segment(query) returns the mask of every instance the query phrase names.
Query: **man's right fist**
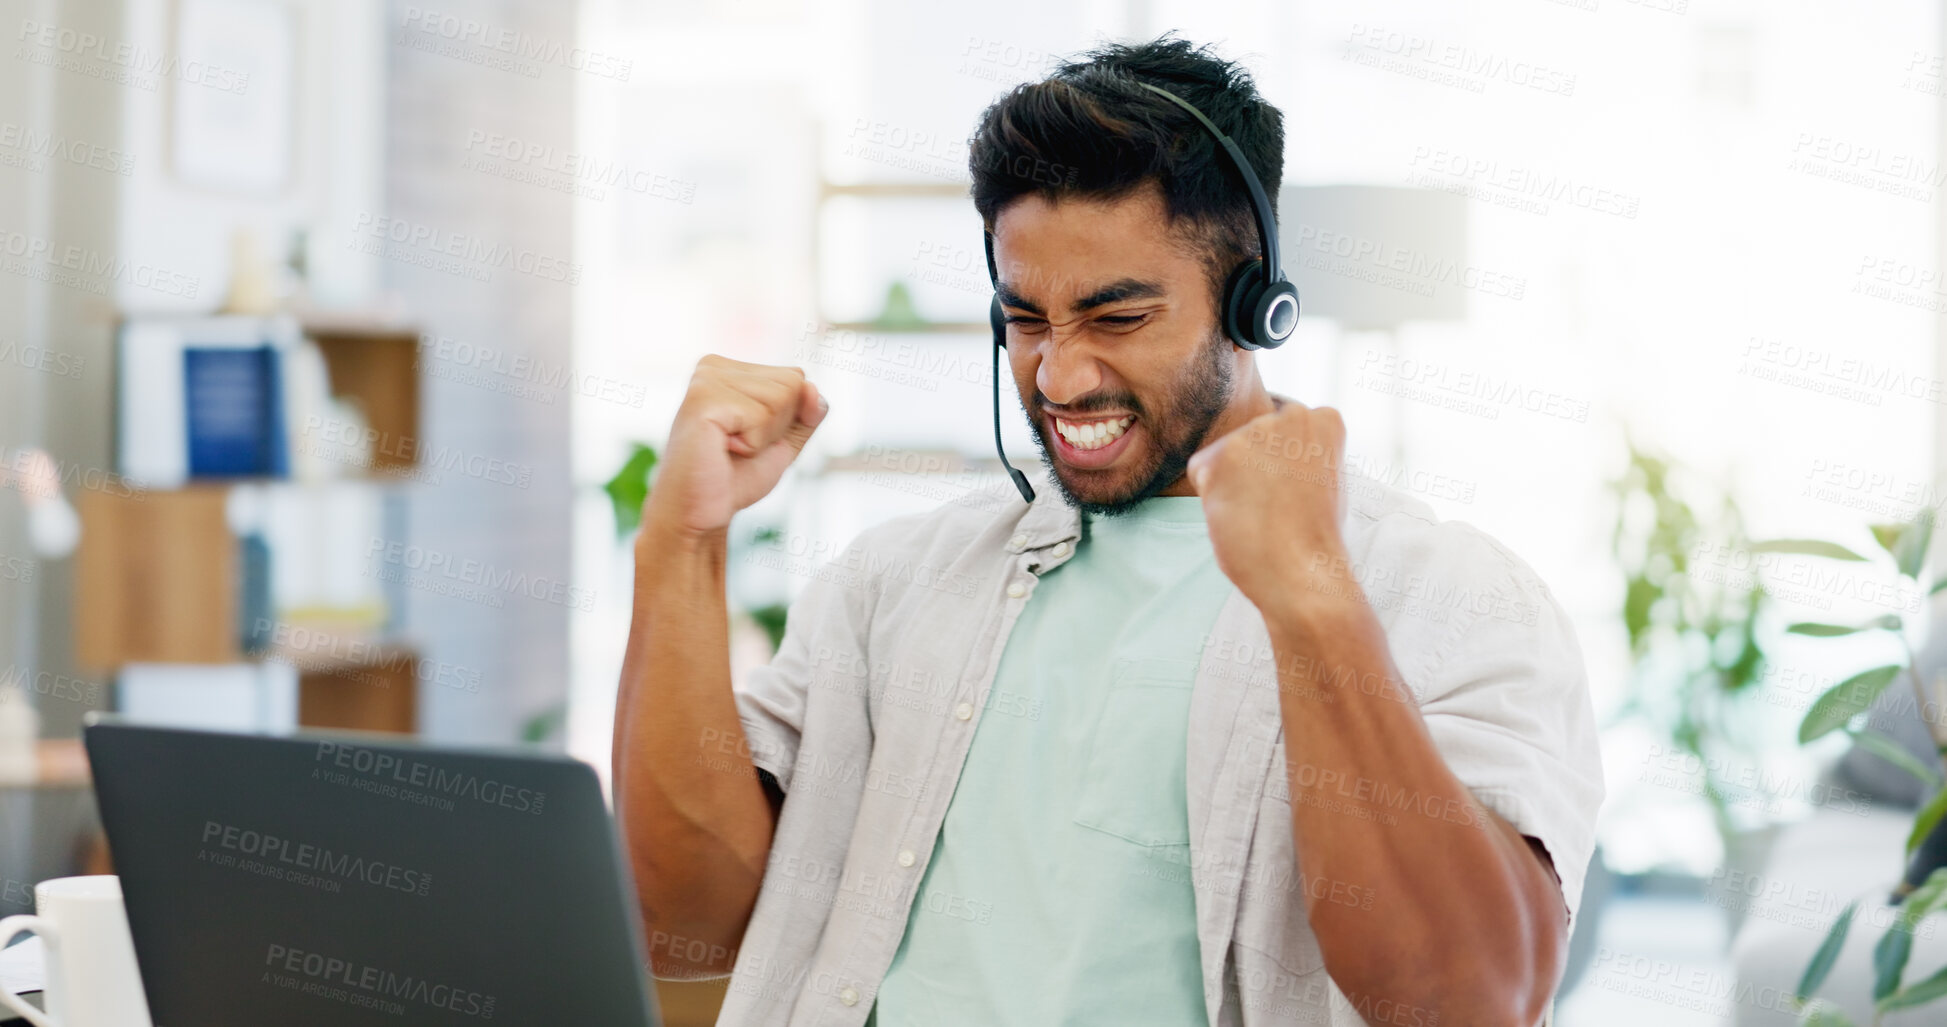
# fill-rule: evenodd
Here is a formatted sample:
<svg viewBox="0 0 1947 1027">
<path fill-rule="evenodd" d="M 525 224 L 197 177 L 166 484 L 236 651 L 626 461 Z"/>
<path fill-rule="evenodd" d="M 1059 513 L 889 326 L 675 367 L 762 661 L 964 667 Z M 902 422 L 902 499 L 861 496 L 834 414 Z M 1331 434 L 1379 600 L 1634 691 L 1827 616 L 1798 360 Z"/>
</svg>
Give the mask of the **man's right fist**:
<svg viewBox="0 0 1947 1027">
<path fill-rule="evenodd" d="M 768 495 L 824 417 L 829 406 L 800 368 L 748 363 L 712 354 L 701 357 L 677 414 L 644 513 L 644 523 L 694 536 L 728 527 L 733 515 Z"/>
</svg>

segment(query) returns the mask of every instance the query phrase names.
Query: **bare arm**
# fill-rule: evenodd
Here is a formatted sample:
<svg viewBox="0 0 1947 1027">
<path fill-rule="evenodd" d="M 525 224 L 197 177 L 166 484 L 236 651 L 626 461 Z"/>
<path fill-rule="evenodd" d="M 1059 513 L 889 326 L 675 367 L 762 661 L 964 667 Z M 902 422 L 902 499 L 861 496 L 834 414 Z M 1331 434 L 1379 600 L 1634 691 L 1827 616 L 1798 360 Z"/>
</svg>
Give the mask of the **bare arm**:
<svg viewBox="0 0 1947 1027">
<path fill-rule="evenodd" d="M 1315 898 L 1315 889 L 1304 889 L 1309 918 L 1332 976 L 1358 1009 L 1436 1010 L 1443 1022 L 1530 1027 L 1538 1021 L 1564 965 L 1567 911 L 1546 852 L 1480 803 L 1446 764 L 1388 653 L 1382 627 L 1364 600 L 1293 595 L 1293 606 L 1264 610 L 1280 672 L 1280 694 L 1297 861 L 1308 877 L 1361 888 L 1379 901 L 1370 910 Z M 1332 688 L 1323 698 L 1300 669 L 1311 661 L 1343 672 L 1338 676 L 1361 686 Z M 1385 815 L 1347 816 L 1350 806 Z"/>
<path fill-rule="evenodd" d="M 1339 526 L 1345 512 L 1337 474 L 1344 454 L 1344 425 L 1336 411 L 1288 402 L 1197 452 L 1187 467 L 1204 505 L 1219 565 L 1262 614 L 1276 659 L 1297 868 L 1311 884 L 1300 889 L 1328 972 L 1362 1016 L 1372 1023 L 1407 1022 L 1386 1013 L 1412 1012 L 1414 1021 L 1530 1027 L 1540 1020 L 1565 959 L 1567 912 L 1555 873 L 1543 850 L 1482 804 L 1447 764 L 1391 656 L 1383 626 L 1351 573 Z M 1335 894 L 1371 895 L 1372 906 L 1331 901 Z M 1336 685 L 1323 693 L 1312 681 L 1321 666 Z"/>
<path fill-rule="evenodd" d="M 731 689 L 726 590 L 727 531 L 730 515 L 769 492 L 823 416 L 822 402 L 800 371 L 705 357 L 681 409 L 636 542 L 635 604 L 617 699 L 613 756 L 614 802 L 639 894 L 653 973 L 668 978 L 719 976 L 729 972 L 758 895 L 782 796 L 759 780 Z"/>
</svg>

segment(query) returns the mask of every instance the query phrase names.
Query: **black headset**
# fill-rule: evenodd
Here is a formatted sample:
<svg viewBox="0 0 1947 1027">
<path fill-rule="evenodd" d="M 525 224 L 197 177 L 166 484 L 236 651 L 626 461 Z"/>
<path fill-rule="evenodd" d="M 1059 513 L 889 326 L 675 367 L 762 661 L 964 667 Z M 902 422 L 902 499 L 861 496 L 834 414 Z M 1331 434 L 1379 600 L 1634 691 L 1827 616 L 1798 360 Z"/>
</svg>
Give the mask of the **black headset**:
<svg viewBox="0 0 1947 1027">
<path fill-rule="evenodd" d="M 1263 256 L 1243 262 L 1228 275 L 1220 305 L 1220 315 L 1228 339 L 1246 350 L 1274 349 L 1292 336 L 1300 310 L 1296 287 L 1286 280 L 1281 270 L 1274 212 L 1265 191 L 1239 147 L 1197 108 L 1171 92 L 1146 83 L 1135 83 L 1166 98 L 1192 115 L 1219 143 L 1241 175 L 1251 196 Z M 1004 312 L 997 293 L 990 302 L 990 323 L 994 339 L 994 421 L 996 448 L 1004 467 L 1026 501 L 1032 504 L 1034 493 L 1024 474 L 1007 461 L 1000 430 L 999 355 L 1006 345 Z M 998 277 L 991 231 L 983 234 L 990 279 L 998 289 Z"/>
</svg>

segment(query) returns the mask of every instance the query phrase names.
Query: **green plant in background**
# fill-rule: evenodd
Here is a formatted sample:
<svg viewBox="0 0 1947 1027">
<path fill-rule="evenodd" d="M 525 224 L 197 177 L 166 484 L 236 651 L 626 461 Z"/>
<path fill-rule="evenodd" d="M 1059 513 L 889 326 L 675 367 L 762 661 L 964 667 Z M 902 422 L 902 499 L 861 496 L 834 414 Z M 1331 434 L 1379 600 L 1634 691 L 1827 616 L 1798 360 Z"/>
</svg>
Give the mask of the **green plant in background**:
<svg viewBox="0 0 1947 1027">
<path fill-rule="evenodd" d="M 1704 543 L 1747 544 L 1741 514 L 1730 496 L 1666 458 L 1647 452 L 1628 439 L 1629 460 L 1624 473 L 1610 484 L 1619 505 L 1611 546 L 1627 581 L 1622 612 L 1631 650 L 1633 684 L 1618 715 L 1637 715 L 1656 726 L 1674 748 L 1695 758 L 1703 773 L 1702 789 L 1728 850 L 1741 826 L 1731 812 L 1739 797 L 1722 775 L 1723 761 L 1711 757 L 1726 748 L 1748 748 L 1754 742 L 1741 736 L 1742 711 L 1759 684 L 1765 656 L 1757 640 L 1757 623 L 1768 596 L 1758 587 L 1738 587 L 1715 576 L 1692 573 L 1692 557 Z M 1705 513 L 1684 497 L 1705 497 Z"/>
<path fill-rule="evenodd" d="M 520 735 L 522 741 L 531 744 L 539 744 L 544 743 L 555 737 L 565 726 L 568 714 L 568 706 L 565 702 L 555 704 L 532 715 L 523 722 Z"/>
<path fill-rule="evenodd" d="M 626 537 L 639 527 L 643 505 L 649 492 L 649 479 L 659 457 L 654 446 L 638 442 L 633 445 L 631 453 L 621 468 L 602 486 L 612 502 L 616 520 L 618 540 Z"/>
<path fill-rule="evenodd" d="M 1921 1006 L 1947 996 L 1947 966 L 1913 984 L 1903 985 L 1915 928 L 1929 915 L 1947 909 L 1947 866 L 1942 866 L 1942 817 L 1947 811 L 1947 793 L 1940 770 L 1916 758 L 1892 739 L 1865 727 L 1863 714 L 1897 680 L 1904 678 L 1912 687 L 1916 701 L 1914 713 L 1926 723 L 1941 766 L 1947 769 L 1947 743 L 1939 723 L 1924 714 L 1947 703 L 1947 693 L 1930 696 L 1917 668 L 1903 615 L 1887 614 L 1857 625 L 1806 622 L 1789 625 L 1788 632 L 1823 639 L 1885 632 L 1900 643 L 1902 660 L 1865 669 L 1828 689 L 1809 708 L 1799 727 L 1799 742 L 1810 743 L 1837 732 L 1936 789 L 1918 811 L 1904 846 L 1910 869 L 1890 900 L 1898 913 L 1874 949 L 1874 1025 L 1888 1012 Z M 1841 561 L 1879 564 L 1882 569 L 1919 587 L 1927 566 L 1927 556 L 1934 532 L 1934 511 L 1925 507 L 1908 523 L 1872 525 L 1873 535 L 1883 554 L 1875 561 L 1837 544 L 1815 540 L 1783 540 L 1766 544 L 1766 549 Z M 1842 1027 L 1853 1022 L 1833 1004 L 1813 998 L 1842 951 L 1858 906 L 1857 900 L 1840 913 L 1804 973 L 1796 992 L 1805 1023 Z M 1929 595 L 1947 587 L 1946 577 L 1926 590 Z"/>
<path fill-rule="evenodd" d="M 640 526 L 642 508 L 650 489 L 650 479 L 658 460 L 657 450 L 651 445 L 639 442 L 632 445 L 631 452 L 621 468 L 602 487 L 612 502 L 617 528 L 617 540 L 624 539 Z M 747 611 L 748 615 L 767 633 L 773 652 L 781 645 L 785 624 L 786 604 L 780 602 L 758 606 Z M 782 537 L 782 529 L 766 525 L 753 533 L 754 544 L 767 544 Z"/>
<path fill-rule="evenodd" d="M 774 603 L 749 609 L 748 614 L 767 634 L 773 653 L 780 647 L 784 634 L 788 607 L 786 603 Z"/>
<path fill-rule="evenodd" d="M 776 602 L 750 608 L 748 615 L 767 633 L 773 653 L 780 647 L 785 629 L 787 604 L 783 602 Z M 752 543 L 757 546 L 778 543 L 783 537 L 783 529 L 768 525 L 759 528 L 752 534 Z"/>
</svg>

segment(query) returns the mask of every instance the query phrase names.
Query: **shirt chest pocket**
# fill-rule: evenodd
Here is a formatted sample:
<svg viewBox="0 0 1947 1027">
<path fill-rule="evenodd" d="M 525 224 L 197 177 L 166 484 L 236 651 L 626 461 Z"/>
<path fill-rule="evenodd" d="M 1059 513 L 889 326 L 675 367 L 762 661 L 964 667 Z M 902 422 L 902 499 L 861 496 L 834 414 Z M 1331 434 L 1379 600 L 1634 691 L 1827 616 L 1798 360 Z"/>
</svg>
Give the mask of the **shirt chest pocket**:
<svg viewBox="0 0 1947 1027">
<path fill-rule="evenodd" d="M 1114 661 L 1106 695 L 1087 747 L 1073 820 L 1079 825 L 1146 846 L 1189 845 L 1186 786 L 1187 715 L 1197 667 L 1196 660 L 1130 656 Z"/>
</svg>

